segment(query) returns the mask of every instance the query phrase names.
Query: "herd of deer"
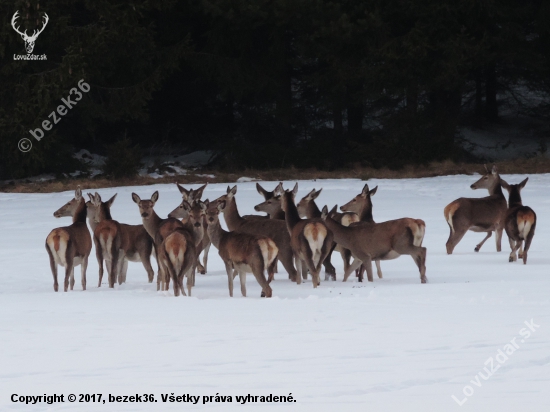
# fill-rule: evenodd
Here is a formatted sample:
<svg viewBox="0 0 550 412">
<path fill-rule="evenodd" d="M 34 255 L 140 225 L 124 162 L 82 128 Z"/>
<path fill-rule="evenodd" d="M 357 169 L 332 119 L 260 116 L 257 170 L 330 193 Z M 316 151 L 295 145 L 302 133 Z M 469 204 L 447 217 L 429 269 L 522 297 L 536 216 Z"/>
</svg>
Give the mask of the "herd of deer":
<svg viewBox="0 0 550 412">
<path fill-rule="evenodd" d="M 107 267 L 109 287 L 125 282 L 128 261 L 142 261 L 151 284 L 155 278 L 150 259 L 153 254 L 158 262 L 157 290 L 168 290 L 171 279 L 175 296 L 186 295 L 183 282 L 185 276 L 189 295 L 195 283 L 195 272 L 206 273 L 210 244 L 215 245 L 226 267 L 229 295 L 233 297 L 233 280 L 239 274 L 242 295 L 246 296 L 246 273 L 252 273 L 262 288 L 262 296 L 272 297 L 271 283 L 280 261 L 292 281 L 300 284 L 310 273 L 314 289 L 320 284 L 321 265 L 325 266 L 325 280 L 336 279 L 336 271 L 330 260 L 334 249 L 341 253 L 344 264 L 344 282 L 354 272 L 361 282 L 365 270 L 369 281 L 373 281 L 372 260 L 376 263 L 378 277 L 382 278 L 380 262 L 409 254 L 418 266 L 421 282 L 426 283 L 426 248 L 422 246 L 426 224 L 420 219 L 404 218 L 378 223 L 373 220 L 371 198 L 378 188 L 369 189 L 367 183 L 361 192 L 337 211 L 337 205 L 329 211 L 325 205 L 321 211 L 314 201 L 322 191 L 313 190 L 296 204 L 297 185 L 291 190 L 284 190 L 281 183 L 271 192 L 256 184 L 257 190 L 266 200 L 254 207 L 256 211 L 265 212 L 268 216 L 239 214 L 235 198 L 237 187 L 228 187 L 226 193 L 214 201 L 201 200 L 206 185 L 194 190 L 177 185 L 182 195 L 182 203 L 163 220 L 153 209 L 160 196 L 157 190 L 147 201 L 132 192 L 132 199 L 138 206 L 143 225 L 126 225 L 112 219 L 110 209 L 117 195 L 103 203 L 99 193 L 91 194 L 86 202 L 79 187 L 73 199 L 54 213 L 55 217 L 72 216 L 72 225 L 53 229 L 45 240 L 54 279 L 54 290 L 58 292 L 57 265 L 65 268 L 64 291 L 74 287 L 74 266 L 81 265 L 82 289 L 86 290 L 86 270 L 93 241 L 86 223 L 87 217 L 91 227 L 99 266 L 99 288 L 103 277 L 103 260 Z M 488 233 L 482 242 L 475 247 L 478 252 L 485 241 L 495 232 L 497 251 L 501 251 L 501 236 L 505 228 L 511 245 L 510 263 L 517 260 L 517 251 L 525 264 L 536 225 L 536 215 L 532 209 L 522 205 L 520 192 L 529 178 L 516 185 L 510 185 L 501 178 L 494 167 L 470 187 L 488 189 L 490 196 L 482 198 L 459 198 L 445 207 L 444 214 L 451 231 L 446 248 L 449 255 L 468 230 Z M 229 231 L 223 230 L 218 219 L 222 212 Z M 501 187 L 509 192 L 508 206 Z M 198 257 L 203 253 L 202 265 Z"/>
</svg>

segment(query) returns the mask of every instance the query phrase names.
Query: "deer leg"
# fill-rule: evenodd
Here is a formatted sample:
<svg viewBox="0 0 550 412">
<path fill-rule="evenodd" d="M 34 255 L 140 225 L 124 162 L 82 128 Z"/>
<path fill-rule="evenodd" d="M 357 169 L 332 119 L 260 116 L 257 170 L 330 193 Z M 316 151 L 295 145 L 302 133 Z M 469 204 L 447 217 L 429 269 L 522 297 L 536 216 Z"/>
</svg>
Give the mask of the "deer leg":
<svg viewBox="0 0 550 412">
<path fill-rule="evenodd" d="M 517 254 L 516 256 L 517 250 L 521 247 L 522 243 L 522 240 L 517 240 L 519 241 L 515 241 L 515 245 L 513 246 L 512 251 L 509 258 L 509 262 L 512 262 L 517 261 Z"/>
<path fill-rule="evenodd" d="M 241 270 L 238 271 L 240 283 L 241 293 L 243 297 L 246 297 L 246 272 L 245 272 Z"/>
<path fill-rule="evenodd" d="M 64 287 L 64 291 L 67 292 L 68 290 L 69 284 L 69 280 L 73 271 L 73 261 L 71 258 L 69 263 L 69 261 L 66 262 L 65 272 Z"/>
<path fill-rule="evenodd" d="M 253 267 L 253 273 L 257 281 L 260 285 L 262 289 L 261 296 L 262 297 L 268 297 L 266 298 L 272 297 L 272 290 L 269 284 L 270 280 L 266 280 L 263 268 L 261 267 Z"/>
<path fill-rule="evenodd" d="M 363 262 L 359 259 L 358 258 L 354 258 L 353 262 L 351 264 L 348 268 L 348 270 L 344 273 L 344 277 L 343 282 L 346 282 L 351 273 L 355 271 Z"/>
<path fill-rule="evenodd" d="M 278 259 L 280 260 L 283 266 L 289 275 L 289 278 L 291 281 L 301 283 L 301 279 L 298 281 L 298 273 L 295 267 L 293 262 L 294 258 L 293 256 L 293 252 L 287 248 L 279 249 Z"/>
<path fill-rule="evenodd" d="M 336 275 L 336 270 L 334 266 L 332 265 L 331 260 L 332 253 L 336 247 L 336 243 L 333 243 L 326 257 L 323 261 L 323 264 L 325 268 L 325 281 L 327 281 L 329 276 L 335 279 Z"/>
<path fill-rule="evenodd" d="M 417 265 L 419 269 L 420 273 L 421 283 L 426 283 L 428 282 L 427 278 L 425 274 L 426 270 L 425 262 L 426 258 L 427 249 L 424 247 L 413 246 L 413 250 L 409 253 Z"/>
<path fill-rule="evenodd" d="M 54 291 L 57 292 L 58 290 L 58 268 L 52 253 L 48 245 L 46 243 L 46 249 L 48 253 L 50 260 L 50 265 L 54 281 Z"/>
<path fill-rule="evenodd" d="M 74 274 L 74 266 L 73 264 L 72 270 L 70 276 L 70 290 L 72 291 L 74 288 L 75 281 Z"/>
<path fill-rule="evenodd" d="M 154 271 L 151 264 L 150 257 L 150 253 L 149 255 L 145 254 L 140 254 L 140 259 L 147 273 L 148 277 L 148 283 L 152 283 L 154 279 Z"/>
<path fill-rule="evenodd" d="M 102 280 L 104 272 L 103 263 L 103 252 L 99 241 L 95 235 L 94 236 L 94 241 L 96 253 L 96 257 L 98 262 L 99 270 L 99 276 L 98 287 L 101 287 Z"/>
<path fill-rule="evenodd" d="M 83 290 L 86 290 L 86 273 L 88 262 L 88 256 L 84 256 L 81 263 L 81 282 Z"/>
<path fill-rule="evenodd" d="M 301 274 L 303 269 L 302 266 L 302 262 L 300 258 L 296 256 L 295 257 L 296 269 L 297 273 L 296 278 L 296 282 L 297 284 L 301 284 L 302 280 Z"/>
<path fill-rule="evenodd" d="M 377 274 L 380 279 L 384 278 L 383 277 L 381 267 L 380 260 L 376 260 L 375 262 L 377 270 Z"/>
<path fill-rule="evenodd" d="M 226 271 L 228 279 L 228 285 L 229 293 L 230 297 L 233 297 L 233 284 L 234 274 L 233 265 L 229 262 L 223 262 L 225 263 Z"/>
<path fill-rule="evenodd" d="M 518 258 L 521 259 L 523 258 L 524 248 L 524 244 L 522 240 L 518 253 Z"/>
<path fill-rule="evenodd" d="M 486 237 L 477 245 L 476 246 L 474 250 L 476 251 L 474 252 L 479 252 L 479 251 L 487 239 L 489 239 L 492 235 L 492 231 L 488 231 Z"/>
<path fill-rule="evenodd" d="M 495 235 L 496 235 L 495 239 L 496 243 L 496 248 L 497 252 L 500 252 L 501 250 L 501 243 L 503 231 L 503 227 L 498 227 L 495 231 Z"/>
<path fill-rule="evenodd" d="M 461 240 L 467 231 L 468 230 L 462 230 L 458 231 L 450 229 L 450 234 L 448 240 L 446 244 L 447 254 L 452 254 L 454 249 L 456 246 Z"/>
<path fill-rule="evenodd" d="M 515 251 L 516 244 L 517 242 L 511 238 L 509 236 L 509 243 L 511 250 L 509 258 L 509 262 L 513 262 L 517 260 L 517 257 Z"/>
<path fill-rule="evenodd" d="M 530 245 L 535 234 L 536 222 L 535 223 L 531 228 L 525 240 L 525 244 L 522 257 L 524 265 L 525 263 L 526 265 L 528 252 Z"/>
<path fill-rule="evenodd" d="M 125 257 L 124 254 L 121 253 L 121 258 L 120 256 L 121 262 L 121 266 L 120 270 L 123 284 L 124 283 L 126 283 L 126 278 L 128 266 L 128 261 Z"/>
</svg>

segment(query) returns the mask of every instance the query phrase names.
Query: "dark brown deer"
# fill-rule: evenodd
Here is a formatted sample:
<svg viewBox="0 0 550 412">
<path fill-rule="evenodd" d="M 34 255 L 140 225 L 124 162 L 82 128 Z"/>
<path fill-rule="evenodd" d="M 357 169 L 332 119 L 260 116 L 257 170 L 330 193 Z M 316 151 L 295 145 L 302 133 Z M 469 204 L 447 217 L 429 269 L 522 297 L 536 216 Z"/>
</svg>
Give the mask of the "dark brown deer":
<svg viewBox="0 0 550 412">
<path fill-rule="evenodd" d="M 333 245 L 333 235 L 325 223 L 320 219 L 301 219 L 295 204 L 295 196 L 298 189 L 297 183 L 292 191 L 287 190 L 283 193 L 281 202 L 285 215 L 285 220 L 291 239 L 291 244 L 298 272 L 302 271 L 302 278 L 306 274 L 307 277 L 306 266 L 312 276 L 313 287 L 316 288 L 320 283 L 320 275 L 321 266 L 331 250 Z M 296 280 L 300 279 L 299 275 Z"/>
<path fill-rule="evenodd" d="M 142 225 L 130 225 L 120 223 L 121 243 L 121 257 L 123 258 L 118 280 L 119 284 L 126 282 L 126 278 L 128 262 L 142 262 L 148 276 L 149 283 L 152 283 L 154 279 L 154 271 L 151 264 L 151 257 L 153 250 L 153 240 Z M 89 222 L 94 234 L 99 222 L 104 218 L 100 215 L 100 209 L 105 208 L 110 212 L 110 208 L 115 199 L 116 194 L 106 202 L 102 202 L 101 198 L 96 192 L 95 196 L 89 193 L 90 201 L 86 203 Z M 103 263 L 98 261 L 100 269 L 100 277 L 98 286 L 100 288 L 103 274 Z M 91 201 L 97 196 L 95 204 Z M 109 274 L 110 266 L 106 265 Z M 96 246 L 96 255 L 97 253 L 97 244 Z M 102 215 L 105 216 L 105 211 Z"/>
<path fill-rule="evenodd" d="M 501 181 L 502 186 L 507 190 L 509 194 L 508 209 L 505 220 L 505 229 L 509 239 L 510 246 L 512 250 L 509 258 L 509 262 L 513 262 L 517 260 L 517 252 L 519 249 L 519 258 L 523 259 L 523 263 L 526 264 L 527 260 L 528 251 L 535 233 L 537 217 L 534 211 L 529 207 L 523 206 L 520 193 L 527 183 L 528 177 L 521 182 L 522 183 L 509 185 L 507 182 Z M 525 242 L 525 246 L 523 248 L 523 242 Z"/>
<path fill-rule="evenodd" d="M 266 236 L 274 241 L 279 251 L 278 255 L 278 259 L 283 265 L 292 281 L 297 281 L 296 270 L 293 263 L 293 252 L 290 243 L 290 236 L 285 221 L 272 219 L 245 219 L 239 213 L 234 197 L 237 191 L 237 185 L 232 188 L 228 187 L 226 194 L 212 202 L 213 203 L 225 201 L 226 205 L 223 212 L 228 229 L 232 232 L 235 231 L 260 236 Z"/>
<path fill-rule="evenodd" d="M 262 297 L 272 297 L 272 290 L 269 284 L 273 278 L 278 249 L 274 241 L 267 237 L 243 233 L 229 232 L 222 229 L 219 220 L 219 214 L 226 206 L 226 201 L 213 202 L 207 211 L 208 232 L 213 244 L 219 250 L 219 254 L 224 262 L 228 278 L 229 295 L 233 298 L 233 280 L 239 273 L 242 296 L 246 297 L 246 273 L 252 273 L 262 288 Z M 267 271 L 269 280 L 266 280 L 265 271 Z"/>
<path fill-rule="evenodd" d="M 479 251 L 487 239 L 491 237 L 493 232 L 495 232 L 496 247 L 498 253 L 501 251 L 501 241 L 507 209 L 507 204 L 501 186 L 501 182 L 507 183 L 500 178 L 496 165 L 489 171 L 485 165 L 486 173 L 479 180 L 471 185 L 471 189 L 488 189 L 490 196 L 481 198 L 459 198 L 447 205 L 444 210 L 444 215 L 450 229 L 450 235 L 446 244 L 447 254 L 452 254 L 454 249 L 468 230 L 476 232 L 485 232 L 486 236 L 475 248 L 476 253 Z"/>
<path fill-rule="evenodd" d="M 54 217 L 58 218 L 68 216 L 72 217 L 73 223 L 69 226 L 56 228 L 50 232 L 45 241 L 45 247 L 49 256 L 51 269 L 54 280 L 54 291 L 58 292 L 58 277 L 57 266 L 59 265 L 65 268 L 64 291 L 67 292 L 70 278 L 70 289 L 73 290 L 74 284 L 74 267 L 81 264 L 81 280 L 83 290 L 86 290 L 86 272 L 88 261 L 92 246 L 92 240 L 86 224 L 86 204 L 79 186 L 75 192 L 74 198 L 54 213 Z"/>
<path fill-rule="evenodd" d="M 420 273 L 421 283 L 427 283 L 425 260 L 427 251 L 425 247 L 419 246 L 424 236 L 425 224 L 421 219 L 404 218 L 378 223 L 360 222 L 346 227 L 337 222 L 332 218 L 336 213 L 336 206 L 329 212 L 325 205 L 322 212 L 322 217 L 325 221 L 328 228 L 333 232 L 335 241 L 344 247 L 350 250 L 355 259 L 344 275 L 344 281 L 348 280 L 349 275 L 363 263 L 367 272 L 368 282 L 373 282 L 372 260 L 387 260 L 394 259 L 402 255 L 410 255 L 418 266 Z"/>
</svg>

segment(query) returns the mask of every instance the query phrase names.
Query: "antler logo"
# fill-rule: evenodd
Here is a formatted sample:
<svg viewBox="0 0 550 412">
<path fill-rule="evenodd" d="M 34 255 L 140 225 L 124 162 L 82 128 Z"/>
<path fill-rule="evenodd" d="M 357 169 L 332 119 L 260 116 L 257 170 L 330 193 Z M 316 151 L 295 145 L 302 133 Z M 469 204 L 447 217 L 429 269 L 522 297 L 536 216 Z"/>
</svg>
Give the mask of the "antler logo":
<svg viewBox="0 0 550 412">
<path fill-rule="evenodd" d="M 18 17 L 18 11 L 16 11 L 12 18 L 11 24 L 14 30 L 19 34 L 20 34 L 25 43 L 25 47 L 28 54 L 31 54 L 33 51 L 36 39 L 46 26 L 49 20 L 48 14 L 44 13 L 44 20 L 42 28 L 38 30 L 34 30 L 32 35 L 30 36 L 27 35 L 27 30 L 21 32 L 17 26 L 16 28 L 16 21 Z"/>
</svg>

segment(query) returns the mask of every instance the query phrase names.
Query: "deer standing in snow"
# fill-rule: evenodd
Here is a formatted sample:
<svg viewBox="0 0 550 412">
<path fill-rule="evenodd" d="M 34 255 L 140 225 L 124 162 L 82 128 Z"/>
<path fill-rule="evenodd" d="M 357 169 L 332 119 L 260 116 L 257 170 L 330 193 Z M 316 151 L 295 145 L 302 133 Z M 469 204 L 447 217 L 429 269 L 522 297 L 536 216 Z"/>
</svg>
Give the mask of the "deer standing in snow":
<svg viewBox="0 0 550 412">
<path fill-rule="evenodd" d="M 281 202 L 285 217 L 287 228 L 291 238 L 291 244 L 298 273 L 302 271 L 302 276 L 307 275 L 306 268 L 310 270 L 314 289 L 320 284 L 320 275 L 321 265 L 332 249 L 333 241 L 333 235 L 325 223 L 320 219 L 301 219 L 295 204 L 295 198 L 298 188 L 297 183 L 292 191 L 287 190 L 283 193 Z M 300 276 L 298 275 L 297 280 L 299 284 Z"/>
<path fill-rule="evenodd" d="M 69 226 L 53 229 L 46 238 L 45 247 L 49 256 L 51 269 L 54 280 L 54 291 L 58 292 L 58 277 L 57 266 L 59 265 L 65 268 L 64 291 L 67 292 L 70 278 L 70 289 L 73 290 L 74 282 L 74 267 L 81 264 L 81 280 L 83 290 L 86 290 L 86 272 L 88 261 L 92 246 L 92 240 L 86 224 L 86 204 L 79 186 L 75 192 L 74 198 L 58 210 L 54 212 L 54 217 L 58 218 L 62 217 L 71 216 L 74 222 Z"/>
<path fill-rule="evenodd" d="M 207 211 L 208 232 L 214 246 L 219 250 L 219 254 L 224 262 L 228 278 L 229 295 L 233 298 L 233 280 L 238 273 L 240 280 L 242 296 L 246 297 L 246 273 L 252 273 L 262 288 L 262 297 L 272 297 L 272 290 L 269 284 L 273 278 L 273 272 L 278 252 L 275 242 L 268 237 L 243 233 L 229 232 L 222 229 L 219 220 L 219 213 L 226 208 L 226 201 L 212 202 Z M 267 270 L 269 281 L 264 277 Z"/>
<path fill-rule="evenodd" d="M 468 230 L 476 232 L 485 232 L 486 236 L 475 248 L 476 253 L 479 251 L 487 239 L 491 237 L 493 232 L 495 232 L 496 247 L 498 253 L 501 251 L 501 241 L 507 209 L 507 203 L 501 188 L 501 182 L 507 183 L 500 178 L 496 165 L 489 171 L 485 165 L 486 173 L 479 180 L 471 185 L 471 189 L 487 189 L 490 195 L 482 198 L 459 198 L 447 205 L 444 210 L 444 215 L 450 229 L 450 234 L 446 246 L 448 254 L 452 254 L 454 249 Z"/>
<path fill-rule="evenodd" d="M 509 258 L 509 262 L 513 262 L 517 260 L 517 252 L 519 249 L 519 258 L 523 259 L 523 263 L 526 264 L 528 251 L 535 233 L 536 223 L 537 218 L 535 212 L 529 207 L 523 206 L 520 191 L 527 185 L 528 177 L 520 183 L 511 185 L 501 180 L 502 186 L 508 191 L 509 195 L 508 209 L 505 220 L 504 226 L 509 239 L 510 246 L 512 250 Z M 525 246 L 523 248 L 523 242 L 525 242 Z"/>
</svg>

